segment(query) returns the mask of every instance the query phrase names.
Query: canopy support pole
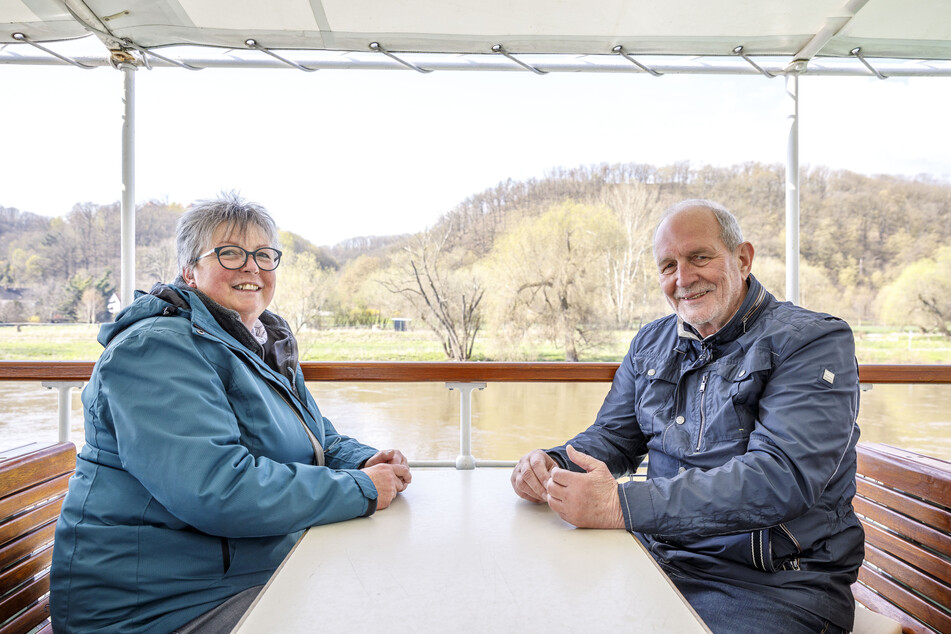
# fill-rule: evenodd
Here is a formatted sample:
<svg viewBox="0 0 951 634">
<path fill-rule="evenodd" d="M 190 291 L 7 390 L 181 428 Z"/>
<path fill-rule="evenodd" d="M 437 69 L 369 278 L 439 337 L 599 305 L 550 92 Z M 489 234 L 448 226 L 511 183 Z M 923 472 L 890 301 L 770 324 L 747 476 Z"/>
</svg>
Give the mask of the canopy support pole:
<svg viewBox="0 0 951 634">
<path fill-rule="evenodd" d="M 123 74 L 123 87 L 122 156 L 122 187 L 120 233 L 120 301 L 122 308 L 132 303 L 135 286 L 135 77 L 136 65 L 129 63 L 122 63 L 116 66 Z"/>
<path fill-rule="evenodd" d="M 785 206 L 786 210 L 786 300 L 796 304 L 800 303 L 799 269 L 800 243 L 799 239 L 800 225 L 800 189 L 798 107 L 798 81 L 801 68 L 792 67 L 785 74 L 785 88 L 789 99 L 788 130 L 786 160 Z"/>
</svg>

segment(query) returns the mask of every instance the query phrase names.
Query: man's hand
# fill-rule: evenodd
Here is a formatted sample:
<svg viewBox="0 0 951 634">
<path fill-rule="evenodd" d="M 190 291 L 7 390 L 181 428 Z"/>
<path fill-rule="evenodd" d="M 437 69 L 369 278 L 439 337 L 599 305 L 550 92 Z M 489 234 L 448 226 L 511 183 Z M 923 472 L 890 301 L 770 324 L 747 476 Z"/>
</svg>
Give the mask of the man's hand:
<svg viewBox="0 0 951 634">
<path fill-rule="evenodd" d="M 537 503 L 544 503 L 549 499 L 545 486 L 551 476 L 551 470 L 557 466 L 554 460 L 547 454 L 540 450 L 534 450 L 521 458 L 513 470 L 511 478 L 512 486 L 517 495 L 526 500 Z"/>
<path fill-rule="evenodd" d="M 556 467 L 551 470 L 551 476 L 547 483 L 547 500 L 550 507 L 566 521 L 578 527 L 587 528 L 625 528 L 618 492 L 618 483 L 603 462 L 580 452 L 568 444 L 567 453 L 570 460 L 585 469 L 586 473 L 578 473 Z"/>
<path fill-rule="evenodd" d="M 370 478 L 378 492 L 377 505 L 377 510 L 382 510 L 388 507 L 397 494 L 406 488 L 412 479 L 407 460 L 399 450 L 389 449 L 377 453 L 367 460 L 362 469 Z"/>
</svg>

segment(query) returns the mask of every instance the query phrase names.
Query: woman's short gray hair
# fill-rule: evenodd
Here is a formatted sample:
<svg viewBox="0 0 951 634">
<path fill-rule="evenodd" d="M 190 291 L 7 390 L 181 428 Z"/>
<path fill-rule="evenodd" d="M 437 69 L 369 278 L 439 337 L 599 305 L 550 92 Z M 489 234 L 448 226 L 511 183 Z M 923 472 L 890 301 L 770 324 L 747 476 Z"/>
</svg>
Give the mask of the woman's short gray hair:
<svg viewBox="0 0 951 634">
<path fill-rule="evenodd" d="M 721 204 L 706 199 L 688 199 L 675 204 L 668 208 L 663 214 L 661 220 L 656 227 L 659 228 L 664 219 L 675 213 L 691 208 L 704 208 L 712 211 L 720 227 L 720 239 L 730 252 L 735 252 L 739 245 L 744 242 L 742 232 L 736 217 Z"/>
<path fill-rule="evenodd" d="M 177 223 L 176 238 L 178 260 L 180 269 L 192 266 L 211 242 L 215 232 L 223 222 L 226 227 L 226 235 L 235 234 L 241 235 L 252 227 L 260 229 L 265 235 L 270 246 L 279 247 L 277 227 L 273 219 L 264 207 L 258 204 L 245 201 L 237 192 L 225 192 L 215 199 L 198 201 L 186 210 Z"/>
</svg>

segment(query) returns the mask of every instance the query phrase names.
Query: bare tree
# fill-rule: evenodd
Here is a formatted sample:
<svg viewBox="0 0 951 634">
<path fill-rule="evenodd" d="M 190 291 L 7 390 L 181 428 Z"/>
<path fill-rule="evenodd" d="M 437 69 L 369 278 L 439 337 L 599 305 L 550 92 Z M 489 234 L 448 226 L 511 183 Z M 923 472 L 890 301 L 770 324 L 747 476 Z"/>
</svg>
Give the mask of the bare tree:
<svg viewBox="0 0 951 634">
<path fill-rule="evenodd" d="M 405 250 L 407 258 L 404 266 L 397 269 L 398 273 L 381 282 L 386 289 L 403 297 L 412 307 L 416 315 L 439 336 L 446 356 L 454 360 L 463 361 L 470 359 L 476 337 L 482 325 L 482 313 L 480 307 L 484 294 L 482 283 L 469 265 L 468 253 L 446 250 L 446 245 L 452 233 L 451 224 L 438 233 L 426 232 L 419 235 Z"/>
<path fill-rule="evenodd" d="M 635 315 L 643 314 L 645 307 L 637 308 L 644 296 L 644 269 L 651 265 L 652 229 L 660 207 L 658 190 L 639 182 L 617 184 L 602 190 L 601 203 L 613 211 L 621 228 L 622 238 L 614 247 L 603 251 L 610 296 L 613 307 L 615 324 L 619 327 L 630 327 L 635 320 Z"/>
</svg>

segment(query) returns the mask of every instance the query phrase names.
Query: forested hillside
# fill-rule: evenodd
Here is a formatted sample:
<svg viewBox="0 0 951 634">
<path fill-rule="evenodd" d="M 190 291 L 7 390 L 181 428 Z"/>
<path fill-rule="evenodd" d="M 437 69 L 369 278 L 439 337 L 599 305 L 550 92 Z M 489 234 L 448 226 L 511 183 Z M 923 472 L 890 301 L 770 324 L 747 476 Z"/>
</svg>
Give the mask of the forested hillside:
<svg viewBox="0 0 951 634">
<path fill-rule="evenodd" d="M 335 246 L 317 247 L 295 233 L 281 233 L 285 257 L 274 305 L 296 328 L 387 324 L 392 317 L 408 317 L 437 331 L 449 358 L 467 359 L 476 337 L 492 338 L 500 358 L 513 358 L 523 337 L 544 337 L 562 346 L 569 360 L 606 330 L 633 328 L 668 311 L 658 291 L 651 255 L 651 233 L 661 209 L 681 199 L 699 197 L 720 201 L 736 214 L 755 249 L 754 272 L 777 296 L 784 297 L 785 210 L 783 166 L 752 163 L 725 168 L 700 167 L 682 163 L 663 167 L 640 164 L 599 165 L 556 170 L 539 179 L 506 182 L 473 195 L 450 210 L 427 232 L 410 235 L 354 238 Z M 951 334 L 951 185 L 922 178 L 873 177 L 815 167 L 803 170 L 801 188 L 801 288 L 803 305 L 840 315 L 855 325 L 905 326 Z M 64 217 L 48 218 L 0 206 L 0 321 L 94 321 L 108 318 L 105 307 L 118 282 L 118 205 L 78 204 Z M 146 289 L 158 281 L 170 281 L 176 273 L 173 233 L 181 205 L 151 202 L 136 211 L 137 288 Z"/>
</svg>

